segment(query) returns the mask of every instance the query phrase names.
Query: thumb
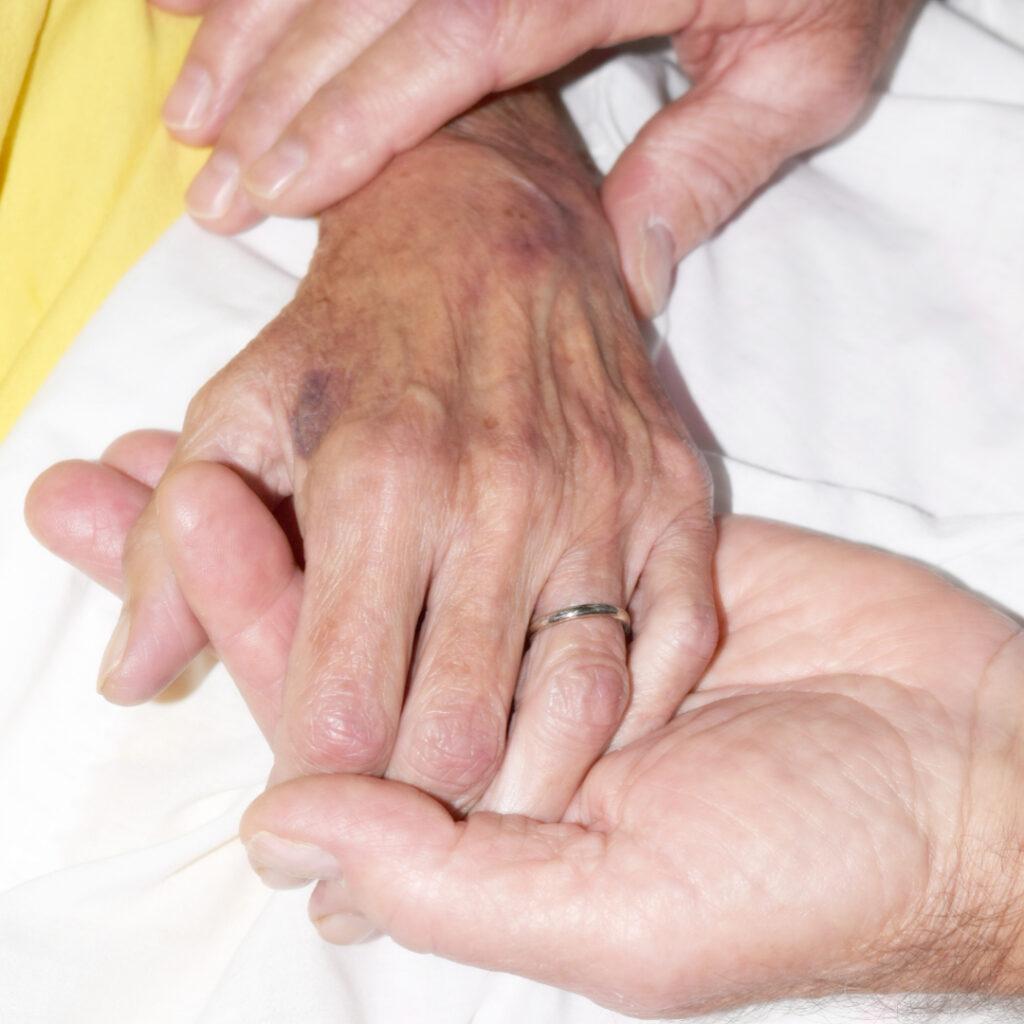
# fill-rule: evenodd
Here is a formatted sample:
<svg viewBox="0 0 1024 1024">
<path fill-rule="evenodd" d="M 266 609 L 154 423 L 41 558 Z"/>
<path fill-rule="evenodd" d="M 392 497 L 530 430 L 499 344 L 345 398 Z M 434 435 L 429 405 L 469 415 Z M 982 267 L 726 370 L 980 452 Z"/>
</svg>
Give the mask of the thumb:
<svg viewBox="0 0 1024 1024">
<path fill-rule="evenodd" d="M 478 812 L 459 822 L 438 802 L 405 784 L 363 776 L 327 775 L 295 779 L 267 791 L 249 807 L 239 830 L 254 868 L 271 884 L 287 884 L 287 877 L 344 879 L 353 905 L 371 924 L 408 948 L 483 967 L 521 973 L 540 980 L 566 984 L 570 959 L 584 936 L 597 934 L 592 885 L 598 885 L 608 837 L 577 825 L 540 823 L 521 817 Z M 581 882 L 580 862 L 588 864 L 587 883 Z"/>
<path fill-rule="evenodd" d="M 753 83 L 738 80 L 738 70 L 711 82 L 702 82 L 654 116 L 620 157 L 603 184 L 604 207 L 617 237 L 625 277 L 638 312 L 644 316 L 656 315 L 664 308 L 670 293 L 676 263 L 720 227 L 793 156 L 825 141 L 842 128 L 833 119 L 776 109 L 751 96 Z"/>
</svg>

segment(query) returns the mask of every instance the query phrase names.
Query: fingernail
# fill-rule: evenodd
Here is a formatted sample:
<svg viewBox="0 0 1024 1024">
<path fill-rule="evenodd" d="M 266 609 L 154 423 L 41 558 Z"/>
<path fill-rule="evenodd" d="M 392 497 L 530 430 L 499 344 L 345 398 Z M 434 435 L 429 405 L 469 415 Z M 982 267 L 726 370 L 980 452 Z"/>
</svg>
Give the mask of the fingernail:
<svg viewBox="0 0 1024 1024">
<path fill-rule="evenodd" d="M 642 286 L 647 295 L 649 316 L 656 316 L 662 311 L 667 303 L 671 291 L 675 262 L 675 240 L 666 223 L 659 219 L 651 219 L 644 231 L 641 256 L 641 268 Z"/>
<path fill-rule="evenodd" d="M 186 63 L 183 67 L 176 82 L 166 100 L 162 110 L 162 118 L 168 126 L 175 129 L 192 130 L 200 127 L 206 120 L 209 110 L 213 92 L 213 82 L 207 71 L 199 65 Z"/>
<path fill-rule="evenodd" d="M 124 656 L 130 630 L 130 617 L 127 606 L 124 606 L 116 624 L 102 658 L 99 671 L 97 685 L 97 692 L 102 693 L 110 677 L 119 666 Z"/>
<path fill-rule="evenodd" d="M 339 879 L 341 875 L 341 866 L 331 854 L 315 845 L 292 841 L 264 831 L 254 834 L 246 844 L 246 851 L 251 864 L 263 882 L 270 888 L 299 888 L 314 879 Z"/>
<path fill-rule="evenodd" d="M 263 199 L 275 199 L 290 186 L 308 163 L 308 151 L 303 143 L 294 140 L 286 139 L 279 143 L 253 165 L 245 175 L 245 186 L 247 190 Z"/>
<path fill-rule="evenodd" d="M 314 925 L 322 938 L 329 943 L 341 945 L 350 945 L 368 941 L 379 933 L 364 916 L 357 914 L 337 913 L 324 916 L 314 921 Z"/>
<path fill-rule="evenodd" d="M 229 152 L 217 150 L 212 155 L 190 186 L 185 197 L 186 205 L 190 213 L 199 219 L 215 219 L 225 215 L 237 190 L 240 176 L 240 168 L 237 159 Z"/>
</svg>

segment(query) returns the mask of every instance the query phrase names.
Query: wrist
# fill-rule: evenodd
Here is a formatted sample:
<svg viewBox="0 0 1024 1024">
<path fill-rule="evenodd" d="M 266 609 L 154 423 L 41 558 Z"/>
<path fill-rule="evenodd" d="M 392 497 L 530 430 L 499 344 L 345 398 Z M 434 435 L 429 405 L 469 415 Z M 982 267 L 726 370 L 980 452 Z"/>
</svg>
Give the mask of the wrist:
<svg viewBox="0 0 1024 1024">
<path fill-rule="evenodd" d="M 488 379 L 527 379 L 524 368 L 539 359 L 548 367 L 555 356 L 580 388 L 609 377 L 630 394 L 651 421 L 670 421 L 677 431 L 675 415 L 659 389 L 652 386 L 651 369 L 620 275 L 618 253 L 588 164 L 580 157 L 556 110 L 540 93 L 521 92 L 499 109 L 488 104 L 414 149 L 395 158 L 376 180 L 322 216 L 320 245 L 302 291 L 344 294 L 359 323 L 366 319 L 365 310 L 387 309 L 387 322 L 406 325 L 391 341 L 392 357 L 379 329 L 370 330 L 365 344 L 375 364 L 386 363 L 395 381 L 419 372 L 426 378 L 451 378 L 470 361 L 489 364 Z M 536 144 L 529 145 L 530 126 L 536 126 Z"/>
<path fill-rule="evenodd" d="M 617 269 L 617 253 L 600 205 L 595 173 L 561 107 L 539 89 L 531 88 L 494 98 L 462 116 L 411 151 L 398 155 L 371 184 L 321 215 L 321 251 L 329 253 L 347 252 L 349 267 L 357 250 L 368 260 L 405 261 L 410 272 L 424 266 L 424 254 L 432 267 L 458 262 L 477 267 L 502 263 L 505 274 L 534 268 L 538 274 L 550 268 L 550 259 L 585 251 L 593 264 L 608 263 Z"/>
<path fill-rule="evenodd" d="M 972 755 L 962 807 L 960 841 L 956 846 L 950 882 L 946 886 L 937 910 L 925 915 L 928 953 L 918 967 L 916 987 L 934 991 L 957 991 L 997 997 L 1024 995 L 1024 710 L 1019 701 L 1020 681 L 1024 674 L 1024 633 L 1018 632 L 1004 645 L 985 672 L 977 693 L 977 708 L 971 739 Z"/>
<path fill-rule="evenodd" d="M 488 147 L 525 171 L 544 177 L 552 174 L 575 183 L 596 203 L 600 178 L 583 141 L 561 103 L 543 87 L 535 84 L 495 96 L 452 121 L 429 141 L 442 142 L 446 139 L 460 139 Z"/>
</svg>

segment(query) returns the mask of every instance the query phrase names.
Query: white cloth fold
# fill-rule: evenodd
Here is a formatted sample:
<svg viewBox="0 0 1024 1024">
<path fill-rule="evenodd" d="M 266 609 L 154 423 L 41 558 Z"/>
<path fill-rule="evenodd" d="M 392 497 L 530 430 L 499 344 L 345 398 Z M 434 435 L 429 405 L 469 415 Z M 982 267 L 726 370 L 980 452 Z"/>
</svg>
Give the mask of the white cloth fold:
<svg viewBox="0 0 1024 1024">
<path fill-rule="evenodd" d="M 95 456 L 117 433 L 140 426 L 178 426 L 188 397 L 288 301 L 313 247 L 312 223 L 268 223 L 239 240 L 216 239 L 183 220 L 128 274 L 58 367 L 0 451 L 0 627 L 7 671 L 0 701 L 0 1018 L 13 1024 L 255 1024 L 611 1023 L 618 1016 L 550 988 L 405 952 L 386 940 L 340 950 L 322 945 L 305 918 L 304 893 L 268 893 L 248 870 L 235 835 L 241 809 L 260 791 L 270 762 L 265 746 L 220 667 L 191 693 L 127 711 L 97 700 L 90 682 L 117 612 L 116 601 L 37 548 L 21 522 L 21 502 L 32 477 L 58 458 Z M 1019 0 L 958 0 L 955 6 L 928 4 L 890 87 L 861 129 L 795 167 L 683 266 L 664 328 L 669 343 L 657 356 L 666 382 L 715 464 L 721 508 L 776 517 L 889 548 L 928 561 L 1018 613 L 1024 610 L 1024 194 L 1024 9 Z M 657 56 L 622 55 L 567 89 L 567 99 L 600 164 L 607 167 L 646 116 L 683 85 L 672 65 Z M 884 1000 L 768 1007 L 759 1018 L 773 1023 L 877 1019 Z M 996 1010 L 957 1015 L 959 1021 L 998 1019 Z"/>
</svg>

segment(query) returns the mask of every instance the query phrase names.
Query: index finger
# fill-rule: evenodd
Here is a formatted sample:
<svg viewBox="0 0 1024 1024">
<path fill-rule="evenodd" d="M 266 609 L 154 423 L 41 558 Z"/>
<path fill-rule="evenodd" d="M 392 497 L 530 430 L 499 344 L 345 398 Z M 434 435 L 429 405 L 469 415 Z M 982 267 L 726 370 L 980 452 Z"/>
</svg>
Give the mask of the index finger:
<svg viewBox="0 0 1024 1024">
<path fill-rule="evenodd" d="M 692 1 L 682 4 L 663 1 L 644 5 L 625 20 L 619 0 L 596 0 L 584 6 L 570 0 L 546 0 L 525 4 L 518 0 L 477 0 L 455 4 L 449 0 L 419 0 L 394 26 L 318 92 L 269 152 L 249 167 L 242 181 L 254 203 L 266 212 L 303 216 L 323 209 L 369 182 L 395 154 L 413 147 L 491 93 L 517 86 L 552 72 L 592 48 L 664 32 L 685 23 Z"/>
<path fill-rule="evenodd" d="M 382 772 L 387 764 L 396 735 L 416 632 L 431 571 L 424 508 L 429 508 L 428 485 L 404 456 L 389 457 L 383 446 L 366 444 L 365 435 L 354 432 L 321 449 L 304 488 L 302 526 L 306 560 L 304 596 L 286 674 L 281 715 L 273 745 L 277 761 L 271 781 L 300 774 L 328 772 Z"/>
</svg>

